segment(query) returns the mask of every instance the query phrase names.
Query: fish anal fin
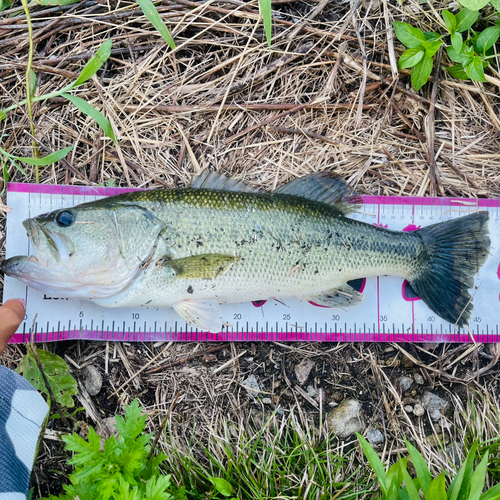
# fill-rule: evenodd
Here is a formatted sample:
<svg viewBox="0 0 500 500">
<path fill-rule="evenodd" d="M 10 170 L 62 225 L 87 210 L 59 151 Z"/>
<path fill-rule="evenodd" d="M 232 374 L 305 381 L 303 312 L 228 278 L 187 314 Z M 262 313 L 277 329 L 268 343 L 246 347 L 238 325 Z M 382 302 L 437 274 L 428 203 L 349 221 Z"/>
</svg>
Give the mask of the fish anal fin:
<svg viewBox="0 0 500 500">
<path fill-rule="evenodd" d="M 327 204 L 335 208 L 345 216 L 358 210 L 363 203 L 362 199 L 354 193 L 353 189 L 346 184 L 340 177 L 324 172 L 319 172 L 295 179 L 279 188 L 274 193 L 300 196 L 308 199 Z"/>
<path fill-rule="evenodd" d="M 303 297 L 301 298 L 313 302 L 318 305 L 328 307 L 346 307 L 360 304 L 365 300 L 365 296 L 357 291 L 349 285 L 346 284 L 339 288 L 330 290 L 322 295 Z"/>
<path fill-rule="evenodd" d="M 176 278 L 189 279 L 212 279 L 224 275 L 240 258 L 235 256 L 220 254 L 202 254 L 183 258 L 165 261 L 165 265 L 173 269 L 176 274 Z"/>
<path fill-rule="evenodd" d="M 190 188 L 199 189 L 208 189 L 228 191 L 239 192 L 259 192 L 258 190 L 253 188 L 242 181 L 238 181 L 222 173 L 212 171 L 205 169 L 202 173 L 193 177 L 189 186 Z"/>
<path fill-rule="evenodd" d="M 222 328 L 222 316 L 219 303 L 215 301 L 201 300 L 183 300 L 176 303 L 171 307 L 191 326 L 196 328 L 199 330 L 214 333 L 219 333 Z"/>
</svg>

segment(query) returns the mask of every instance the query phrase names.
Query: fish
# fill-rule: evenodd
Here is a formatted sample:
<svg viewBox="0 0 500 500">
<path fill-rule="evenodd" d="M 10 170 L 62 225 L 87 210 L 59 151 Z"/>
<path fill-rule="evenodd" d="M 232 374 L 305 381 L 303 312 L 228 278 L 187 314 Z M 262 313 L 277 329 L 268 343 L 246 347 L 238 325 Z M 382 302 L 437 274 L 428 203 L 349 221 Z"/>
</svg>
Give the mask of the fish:
<svg viewBox="0 0 500 500">
<path fill-rule="evenodd" d="M 348 216 L 358 210 L 363 200 L 339 177 L 326 172 L 315 173 L 293 180 L 272 192 L 261 192 L 222 174 L 206 170 L 186 188 L 138 191 L 118 195 L 58 210 L 25 220 L 23 225 L 35 249 L 35 255 L 11 257 L 1 263 L 3 273 L 48 294 L 66 298 L 90 301 L 104 307 L 171 307 L 190 325 L 202 331 L 221 332 L 223 325 L 220 304 L 263 300 L 296 298 L 327 307 L 355 306 L 364 300 L 364 295 L 351 286 L 353 280 L 371 276 L 394 275 L 406 279 L 415 292 L 434 313 L 458 327 L 466 326 L 473 308 L 473 299 L 469 291 L 474 285 L 474 277 L 489 255 L 488 212 L 480 211 L 409 232 L 396 231 L 353 219 Z"/>
</svg>

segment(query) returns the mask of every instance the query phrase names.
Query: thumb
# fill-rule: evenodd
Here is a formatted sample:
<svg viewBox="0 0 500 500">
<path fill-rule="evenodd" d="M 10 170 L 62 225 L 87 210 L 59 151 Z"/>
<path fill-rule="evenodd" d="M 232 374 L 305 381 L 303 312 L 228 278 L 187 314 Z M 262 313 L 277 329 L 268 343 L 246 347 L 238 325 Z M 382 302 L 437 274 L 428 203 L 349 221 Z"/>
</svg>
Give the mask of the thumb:
<svg viewBox="0 0 500 500">
<path fill-rule="evenodd" d="M 2 306 L 0 306 L 0 354 L 4 350 L 8 341 L 15 332 L 25 316 L 25 301 L 22 299 L 10 299 Z"/>
</svg>

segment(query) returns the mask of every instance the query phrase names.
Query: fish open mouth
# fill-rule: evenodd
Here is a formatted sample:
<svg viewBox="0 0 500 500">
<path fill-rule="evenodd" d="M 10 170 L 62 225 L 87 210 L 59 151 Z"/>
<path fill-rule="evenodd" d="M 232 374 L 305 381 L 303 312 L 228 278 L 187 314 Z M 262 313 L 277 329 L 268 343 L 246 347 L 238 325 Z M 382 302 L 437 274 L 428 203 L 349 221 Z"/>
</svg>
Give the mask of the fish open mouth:
<svg viewBox="0 0 500 500">
<path fill-rule="evenodd" d="M 63 236 L 49 232 L 43 225 L 37 223 L 35 219 L 27 219 L 22 223 L 26 230 L 28 239 L 30 239 L 35 253 L 35 257 L 39 264 L 48 267 L 61 261 L 65 262 L 71 257 L 72 253 L 66 240 Z"/>
</svg>

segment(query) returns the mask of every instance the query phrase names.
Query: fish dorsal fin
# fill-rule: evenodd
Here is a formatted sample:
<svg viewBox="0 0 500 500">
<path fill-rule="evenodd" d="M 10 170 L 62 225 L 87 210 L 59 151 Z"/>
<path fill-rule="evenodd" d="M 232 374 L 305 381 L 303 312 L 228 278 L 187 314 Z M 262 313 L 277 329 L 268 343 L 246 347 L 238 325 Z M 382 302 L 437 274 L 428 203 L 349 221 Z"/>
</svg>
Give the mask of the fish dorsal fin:
<svg viewBox="0 0 500 500">
<path fill-rule="evenodd" d="M 193 177 L 189 187 L 199 189 L 208 189 L 241 192 L 259 192 L 258 190 L 251 187 L 242 181 L 238 181 L 221 173 L 205 169 L 202 173 Z"/>
<path fill-rule="evenodd" d="M 294 180 L 278 188 L 275 193 L 299 196 L 333 206 L 338 210 L 345 215 L 352 213 L 358 210 L 363 201 L 341 178 L 324 172 L 321 172 L 308 175 Z"/>
</svg>

